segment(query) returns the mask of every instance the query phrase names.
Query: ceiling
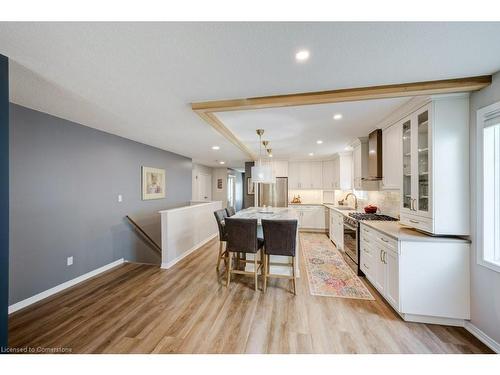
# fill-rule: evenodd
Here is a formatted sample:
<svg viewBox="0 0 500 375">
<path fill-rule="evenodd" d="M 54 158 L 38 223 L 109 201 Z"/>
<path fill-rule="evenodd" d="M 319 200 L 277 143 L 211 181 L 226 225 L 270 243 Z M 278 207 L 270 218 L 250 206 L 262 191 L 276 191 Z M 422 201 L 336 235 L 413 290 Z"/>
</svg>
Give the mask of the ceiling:
<svg viewBox="0 0 500 375">
<path fill-rule="evenodd" d="M 500 23 L 277 23 L 0 23 L 0 52 L 11 59 L 11 101 L 95 128 L 190 157 L 206 165 L 218 165 L 216 160 L 225 160 L 227 166 L 241 167 L 246 156 L 191 111 L 189 103 L 198 101 L 270 95 L 397 83 L 433 80 L 490 74 L 500 70 L 500 49 L 490 47 L 500 44 Z M 312 57 L 305 63 L 297 63 L 293 57 L 299 48 L 309 48 Z M 211 145 L 220 145 L 220 151 L 212 151 Z"/>
<path fill-rule="evenodd" d="M 409 98 L 394 98 L 390 99 L 372 100 L 339 103 L 238 111 L 216 113 L 217 117 L 246 145 L 258 156 L 259 150 L 259 141 L 256 132 L 256 128 L 264 128 L 265 133 L 262 139 L 271 142 L 268 147 L 272 148 L 273 157 L 277 159 L 295 160 L 312 159 L 323 159 L 344 150 L 354 138 L 366 137 L 375 126 L 392 112 L 409 100 Z M 334 114 L 342 114 L 342 119 L 338 120 L 333 119 Z M 316 144 L 319 139 L 322 144 Z"/>
</svg>

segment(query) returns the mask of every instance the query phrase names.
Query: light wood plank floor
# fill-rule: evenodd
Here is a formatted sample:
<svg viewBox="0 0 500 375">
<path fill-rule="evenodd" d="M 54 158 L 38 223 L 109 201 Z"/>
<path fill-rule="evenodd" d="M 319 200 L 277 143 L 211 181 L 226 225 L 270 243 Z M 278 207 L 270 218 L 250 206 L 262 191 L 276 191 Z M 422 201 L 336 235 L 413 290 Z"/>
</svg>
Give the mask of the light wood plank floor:
<svg viewBox="0 0 500 375">
<path fill-rule="evenodd" d="M 68 347 L 75 353 L 490 353 L 491 351 L 463 328 L 448 327 L 404 322 L 381 298 L 379 294 L 366 282 L 376 301 L 370 301 L 310 296 L 303 261 L 295 298 L 289 291 L 289 281 L 281 279 L 271 280 L 266 294 L 253 291 L 253 277 L 236 276 L 229 288 L 225 287 L 215 269 L 218 241 L 213 240 L 169 270 L 163 270 L 155 266 L 127 263 L 10 316 L 10 347 Z"/>
</svg>

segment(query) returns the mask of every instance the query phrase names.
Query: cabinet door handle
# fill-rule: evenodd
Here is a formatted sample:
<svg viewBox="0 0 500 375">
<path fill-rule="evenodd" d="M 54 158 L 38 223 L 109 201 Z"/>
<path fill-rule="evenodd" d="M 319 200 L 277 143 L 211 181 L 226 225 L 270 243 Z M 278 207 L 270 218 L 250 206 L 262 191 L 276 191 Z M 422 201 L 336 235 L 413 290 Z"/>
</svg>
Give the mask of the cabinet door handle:
<svg viewBox="0 0 500 375">
<path fill-rule="evenodd" d="M 387 252 L 385 250 L 383 253 L 383 263 L 386 264 L 387 264 L 386 259 Z"/>
<path fill-rule="evenodd" d="M 381 262 L 383 263 L 383 250 L 380 250 L 380 256 L 379 257 Z"/>
<path fill-rule="evenodd" d="M 416 199 L 413 199 L 413 203 L 414 201 L 413 206 L 413 210 L 416 211 L 417 211 L 416 206 Z"/>
<path fill-rule="evenodd" d="M 414 220 L 410 219 L 409 221 L 412 223 L 418 224 L 421 222 Z"/>
</svg>

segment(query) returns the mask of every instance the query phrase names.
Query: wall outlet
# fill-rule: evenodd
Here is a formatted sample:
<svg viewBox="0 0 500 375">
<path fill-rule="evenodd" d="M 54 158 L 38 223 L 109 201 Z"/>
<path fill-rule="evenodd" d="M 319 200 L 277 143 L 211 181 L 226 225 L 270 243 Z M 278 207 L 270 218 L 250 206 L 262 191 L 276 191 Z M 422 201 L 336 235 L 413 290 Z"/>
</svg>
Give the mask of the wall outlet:
<svg viewBox="0 0 500 375">
<path fill-rule="evenodd" d="M 119 194 L 118 197 L 118 202 L 122 202 L 123 198 L 121 194 Z"/>
<path fill-rule="evenodd" d="M 67 266 L 69 266 L 73 265 L 73 256 L 69 256 L 71 257 L 67 257 Z"/>
</svg>

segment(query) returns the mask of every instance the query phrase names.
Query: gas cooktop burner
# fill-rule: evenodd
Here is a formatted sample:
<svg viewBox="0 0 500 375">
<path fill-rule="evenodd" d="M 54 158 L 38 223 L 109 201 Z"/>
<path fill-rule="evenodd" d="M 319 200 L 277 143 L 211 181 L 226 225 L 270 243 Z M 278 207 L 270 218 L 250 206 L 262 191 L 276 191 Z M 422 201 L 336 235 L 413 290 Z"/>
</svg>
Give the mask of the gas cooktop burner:
<svg viewBox="0 0 500 375">
<path fill-rule="evenodd" d="M 363 220 L 370 220 L 389 221 L 397 221 L 398 219 L 385 215 L 378 214 L 360 213 L 349 213 L 349 216 L 356 220 L 360 221 Z"/>
</svg>

